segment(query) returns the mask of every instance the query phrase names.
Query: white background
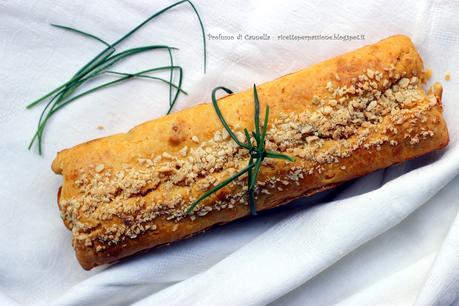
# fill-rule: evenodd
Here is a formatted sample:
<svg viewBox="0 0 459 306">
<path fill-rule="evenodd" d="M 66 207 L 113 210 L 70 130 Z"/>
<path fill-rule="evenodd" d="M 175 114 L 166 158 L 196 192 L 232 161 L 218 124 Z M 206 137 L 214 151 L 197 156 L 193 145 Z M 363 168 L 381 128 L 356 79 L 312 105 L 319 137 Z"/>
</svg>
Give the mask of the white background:
<svg viewBox="0 0 459 306">
<path fill-rule="evenodd" d="M 178 48 L 175 61 L 185 69 L 185 88 L 191 94 L 179 100 L 175 110 L 208 101 L 212 87 L 223 85 L 238 91 L 378 40 L 390 35 L 401 33 L 411 36 L 429 68 L 434 70 L 433 79 L 444 84 L 444 106 L 451 136 L 449 149 L 356 180 L 337 189 L 252 218 L 236 222 L 186 241 L 132 258 L 116 265 L 85 271 L 77 264 L 71 244 L 71 235 L 62 224 L 56 204 L 56 193 L 62 179 L 51 172 L 50 165 L 57 151 L 91 139 L 125 131 L 138 123 L 163 115 L 167 108 L 167 87 L 149 81 L 133 81 L 87 97 L 69 106 L 51 120 L 44 139 L 45 151 L 43 157 L 25 149 L 37 123 L 40 109 L 24 110 L 27 103 L 67 80 L 80 66 L 102 49 L 101 45 L 71 33 L 50 27 L 48 23 L 60 23 L 92 32 L 111 42 L 153 13 L 171 3 L 167 1 L 2 1 L 0 6 L 0 305 L 123 305 L 136 302 L 140 305 L 324 305 L 448 305 L 459 299 L 459 220 L 458 179 L 459 163 L 457 98 L 459 94 L 459 1 L 330 1 L 321 3 L 300 1 L 195 1 L 209 34 L 270 34 L 271 41 L 208 41 L 209 62 L 207 75 L 202 72 L 202 43 L 197 21 L 191 10 L 184 5 L 163 16 L 136 34 L 121 48 L 152 44 L 169 44 Z M 275 40 L 277 34 L 334 34 L 366 34 L 366 40 L 349 42 L 333 41 L 293 42 Z M 167 61 L 167 53 L 155 52 L 140 56 L 118 69 L 123 71 L 148 68 Z M 445 83 L 442 76 L 450 70 L 453 79 Z"/>
</svg>

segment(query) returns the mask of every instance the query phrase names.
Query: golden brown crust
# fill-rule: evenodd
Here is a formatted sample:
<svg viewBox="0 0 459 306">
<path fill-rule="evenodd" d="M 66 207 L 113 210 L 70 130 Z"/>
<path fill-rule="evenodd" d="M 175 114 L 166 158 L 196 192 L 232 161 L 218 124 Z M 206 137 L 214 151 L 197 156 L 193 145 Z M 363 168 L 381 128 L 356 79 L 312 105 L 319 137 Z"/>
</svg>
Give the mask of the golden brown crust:
<svg viewBox="0 0 459 306">
<path fill-rule="evenodd" d="M 264 84 L 257 86 L 262 111 L 267 103 L 271 109 L 268 131 L 268 147 L 296 157 L 296 162 L 267 161 L 261 170 L 257 192 L 257 210 L 263 210 L 277 206 L 299 197 L 312 194 L 365 174 L 447 146 L 448 134 L 442 115 L 441 86 L 437 83 L 427 95 L 422 88 L 423 64 L 411 41 L 406 36 L 394 36 L 384 40 Z M 74 232 L 74 245 L 79 262 L 85 269 L 115 261 L 143 250 L 182 239 L 217 224 L 226 223 L 247 215 L 248 210 L 244 195 L 244 180 L 221 190 L 217 195 L 202 203 L 192 218 L 182 213 L 194 200 L 216 183 L 246 164 L 247 158 L 222 131 L 222 126 L 211 105 L 202 104 L 192 108 L 139 125 L 127 133 L 94 140 L 60 152 L 52 164 L 53 171 L 64 176 L 62 191 L 58 194 L 59 207 L 66 226 Z M 252 131 L 253 121 L 253 99 L 251 90 L 225 97 L 219 100 L 222 111 L 231 127 L 239 131 L 245 127 Z"/>
</svg>

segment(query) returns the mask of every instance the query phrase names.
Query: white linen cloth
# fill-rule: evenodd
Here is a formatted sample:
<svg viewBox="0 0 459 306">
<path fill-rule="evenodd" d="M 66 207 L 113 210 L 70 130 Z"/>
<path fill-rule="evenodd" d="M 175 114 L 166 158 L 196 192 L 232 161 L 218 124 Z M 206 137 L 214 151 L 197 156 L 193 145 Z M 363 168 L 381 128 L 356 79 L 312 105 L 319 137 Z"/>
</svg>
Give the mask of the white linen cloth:
<svg viewBox="0 0 459 306">
<path fill-rule="evenodd" d="M 103 47 L 95 42 L 49 26 L 51 22 L 73 26 L 96 34 L 111 42 L 171 1 L 0 1 L 0 157 L 0 305 L 264 305 L 447 305 L 459 303 L 459 179 L 455 179 L 459 171 L 458 119 L 459 72 L 459 1 L 446 1 L 315 1 L 195 1 L 209 34 L 269 34 L 271 41 L 208 41 L 209 63 L 207 75 L 202 74 L 202 44 L 196 17 L 185 5 L 161 17 L 136 34 L 124 47 L 159 43 L 177 46 L 176 62 L 185 68 L 185 88 L 190 94 L 179 99 L 176 110 L 209 100 L 212 87 L 223 85 L 238 91 L 263 82 L 394 34 L 403 33 L 412 37 L 428 67 L 434 70 L 433 80 L 443 82 L 445 115 L 451 136 L 448 149 L 364 177 L 332 191 L 299 201 L 287 206 L 210 231 L 197 237 L 126 260 L 116 265 L 85 271 L 77 264 L 71 244 L 71 236 L 61 222 L 55 196 L 62 179 L 50 172 L 50 164 L 58 150 L 98 137 L 125 131 L 135 125 L 163 114 L 167 108 L 167 86 L 146 81 L 133 81 L 86 97 L 69 106 L 51 120 L 45 136 L 45 155 L 41 157 L 25 149 L 35 129 L 40 109 L 24 110 L 25 104 L 59 85 Z M 334 34 L 365 34 L 365 41 L 278 41 L 278 34 Z M 167 63 L 167 53 L 155 52 L 130 61 L 130 71 Z M 442 81 L 448 71 L 452 73 L 451 82 Z"/>
</svg>

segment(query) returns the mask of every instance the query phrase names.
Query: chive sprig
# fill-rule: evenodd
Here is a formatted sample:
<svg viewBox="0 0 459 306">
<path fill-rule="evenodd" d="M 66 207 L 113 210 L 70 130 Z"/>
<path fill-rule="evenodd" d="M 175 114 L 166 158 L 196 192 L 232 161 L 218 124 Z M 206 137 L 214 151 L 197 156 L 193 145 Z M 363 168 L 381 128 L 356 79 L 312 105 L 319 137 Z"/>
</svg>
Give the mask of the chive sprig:
<svg viewBox="0 0 459 306">
<path fill-rule="evenodd" d="M 190 214 L 197 205 L 210 196 L 226 186 L 247 172 L 248 184 L 248 190 L 247 195 L 251 215 L 256 215 L 255 186 L 256 188 L 257 178 L 263 162 L 265 158 L 279 159 L 293 162 L 295 159 L 287 155 L 265 149 L 265 144 L 269 115 L 269 105 L 266 106 L 264 120 L 261 128 L 259 115 L 260 111 L 259 100 L 256 85 L 253 86 L 254 105 L 255 109 L 254 114 L 254 129 L 251 133 L 244 127 L 245 142 L 242 142 L 231 129 L 225 119 L 219 107 L 216 97 L 216 92 L 222 90 L 229 94 L 234 93 L 229 89 L 221 86 L 216 88 L 212 91 L 212 103 L 218 117 L 223 126 L 235 143 L 242 148 L 248 150 L 249 156 L 248 165 L 243 168 L 200 196 L 192 205 L 187 208 L 186 213 Z"/>
<path fill-rule="evenodd" d="M 29 109 L 41 103 L 46 103 L 44 108 L 40 116 L 35 134 L 33 136 L 28 148 L 30 150 L 36 141 L 38 145 L 38 153 L 42 155 L 43 137 L 45 129 L 50 118 L 67 105 L 82 97 L 99 90 L 136 78 L 141 78 L 159 81 L 169 86 L 169 106 L 167 114 L 171 112 L 180 94 L 188 94 L 182 89 L 183 75 L 183 71 L 182 67 L 174 64 L 172 51 L 179 49 L 166 45 L 149 45 L 133 48 L 118 52 L 116 47 L 145 25 L 162 14 L 179 5 L 188 3 L 191 7 L 198 19 L 202 34 L 203 45 L 204 73 L 206 72 L 207 60 L 207 51 L 204 27 L 201 17 L 193 3 L 188 0 L 182 0 L 168 6 L 157 12 L 132 29 L 123 36 L 111 44 L 96 35 L 72 27 L 55 24 L 50 24 L 54 27 L 75 33 L 103 44 L 106 47 L 91 60 L 82 67 L 66 82 L 29 104 L 26 108 Z M 167 50 L 169 57 L 169 66 L 157 67 L 132 73 L 119 72 L 110 69 L 116 64 L 121 62 L 133 56 L 146 52 L 157 50 Z M 88 82 L 104 75 L 111 75 L 117 79 L 93 87 L 79 94 L 75 94 L 75 91 Z M 149 75 L 159 71 L 169 70 L 169 80 L 158 77 Z M 177 84 L 173 84 L 174 72 L 178 70 L 179 75 Z"/>
</svg>

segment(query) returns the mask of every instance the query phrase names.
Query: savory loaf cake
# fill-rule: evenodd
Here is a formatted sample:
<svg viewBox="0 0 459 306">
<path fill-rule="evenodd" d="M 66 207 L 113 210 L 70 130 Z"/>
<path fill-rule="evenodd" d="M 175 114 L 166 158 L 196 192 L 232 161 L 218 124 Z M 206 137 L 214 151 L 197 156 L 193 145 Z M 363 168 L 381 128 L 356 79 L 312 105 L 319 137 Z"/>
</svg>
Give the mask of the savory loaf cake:
<svg viewBox="0 0 459 306">
<path fill-rule="evenodd" d="M 437 83 L 426 93 L 422 86 L 425 81 L 422 60 L 408 37 L 394 36 L 373 44 L 264 84 L 257 86 L 261 111 L 269 104 L 270 110 L 266 139 L 267 149 L 294 157 L 294 162 L 268 158 L 263 161 L 256 187 L 256 202 L 258 211 L 284 204 L 296 198 L 324 190 L 351 179 L 444 147 L 448 142 L 448 132 L 442 115 L 441 86 Z M 125 134 L 119 134 L 87 142 L 59 152 L 52 165 L 53 172 L 63 175 L 64 181 L 58 195 L 59 208 L 65 224 L 72 232 L 77 257 L 83 268 L 90 269 L 95 266 L 115 261 L 143 250 L 182 239 L 217 224 L 221 224 L 246 216 L 249 212 L 247 197 L 247 177 L 241 177 L 203 201 L 188 215 L 187 208 L 206 191 L 247 165 L 248 153 L 230 138 L 211 104 L 201 104 L 194 107 L 141 124 Z M 244 127 L 252 131 L 254 123 L 253 94 L 251 90 L 220 98 L 219 106 L 232 130 L 242 139 Z"/>
</svg>

